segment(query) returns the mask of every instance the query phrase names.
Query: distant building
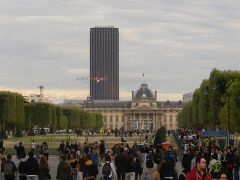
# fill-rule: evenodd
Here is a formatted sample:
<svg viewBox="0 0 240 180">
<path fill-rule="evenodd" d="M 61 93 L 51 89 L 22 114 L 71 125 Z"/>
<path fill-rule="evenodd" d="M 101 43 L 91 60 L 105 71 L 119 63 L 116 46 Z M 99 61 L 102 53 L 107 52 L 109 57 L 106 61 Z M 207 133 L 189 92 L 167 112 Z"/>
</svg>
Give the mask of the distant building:
<svg viewBox="0 0 240 180">
<path fill-rule="evenodd" d="M 52 101 L 47 97 L 42 97 L 38 94 L 31 94 L 28 96 L 23 96 L 25 102 L 29 103 L 34 102 L 44 102 L 51 103 Z"/>
<path fill-rule="evenodd" d="M 189 102 L 193 100 L 193 92 L 189 92 L 191 93 L 187 93 L 183 95 L 183 101 L 184 103 Z"/>
<path fill-rule="evenodd" d="M 106 27 L 95 27 L 90 29 L 90 96 L 92 100 L 119 100 L 119 32 L 118 28 L 112 26 Z"/>
<path fill-rule="evenodd" d="M 178 128 L 177 116 L 178 112 L 182 109 L 182 101 L 157 101 L 157 91 L 154 92 L 150 89 L 149 89 L 147 84 L 143 84 L 136 91 L 132 91 L 132 101 L 96 101 L 90 100 L 84 102 L 83 106 L 78 106 L 81 107 L 87 111 L 92 112 L 100 112 L 103 116 L 104 127 L 108 129 L 119 129 L 122 127 L 127 130 L 156 130 L 162 126 L 169 130 L 174 130 Z M 72 101 L 72 105 L 70 103 L 64 105 L 72 106 L 74 103 Z"/>
<path fill-rule="evenodd" d="M 64 99 L 63 104 L 60 105 L 65 106 L 69 106 L 83 108 L 84 106 L 84 102 L 86 101 L 82 100 L 65 100 Z"/>
</svg>

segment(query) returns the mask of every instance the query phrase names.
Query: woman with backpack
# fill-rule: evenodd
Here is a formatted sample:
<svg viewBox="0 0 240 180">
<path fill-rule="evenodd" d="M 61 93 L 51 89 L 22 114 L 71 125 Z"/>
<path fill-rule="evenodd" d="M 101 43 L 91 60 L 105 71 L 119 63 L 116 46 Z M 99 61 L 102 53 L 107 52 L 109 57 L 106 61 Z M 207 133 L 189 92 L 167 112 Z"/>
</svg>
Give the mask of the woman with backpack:
<svg viewBox="0 0 240 180">
<path fill-rule="evenodd" d="M 15 180 L 16 174 L 17 169 L 15 164 L 14 163 L 13 161 L 12 163 L 11 157 L 12 159 L 11 155 L 7 155 L 7 160 L 4 165 L 3 168 L 4 176 L 5 180 Z"/>
<path fill-rule="evenodd" d="M 91 159 L 90 155 L 87 155 L 85 161 L 84 165 L 83 166 L 83 172 L 84 180 L 95 180 L 98 173 L 97 165 L 94 165 L 93 161 Z"/>
<path fill-rule="evenodd" d="M 111 157 L 108 155 L 105 156 L 105 161 L 102 166 L 102 173 L 104 180 L 115 180 L 113 179 L 117 180 L 117 175 L 116 170 L 113 163 L 111 163 Z"/>
</svg>

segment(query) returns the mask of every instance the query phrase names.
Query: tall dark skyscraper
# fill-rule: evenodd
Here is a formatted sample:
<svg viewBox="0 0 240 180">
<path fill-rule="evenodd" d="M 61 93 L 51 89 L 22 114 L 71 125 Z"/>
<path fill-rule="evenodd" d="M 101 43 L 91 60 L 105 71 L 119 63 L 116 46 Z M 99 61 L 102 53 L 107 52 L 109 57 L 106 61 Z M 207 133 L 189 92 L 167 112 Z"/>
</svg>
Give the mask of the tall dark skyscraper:
<svg viewBox="0 0 240 180">
<path fill-rule="evenodd" d="M 105 27 L 95 27 L 90 29 L 90 95 L 92 100 L 119 100 L 119 32 L 118 28 L 111 26 Z"/>
</svg>

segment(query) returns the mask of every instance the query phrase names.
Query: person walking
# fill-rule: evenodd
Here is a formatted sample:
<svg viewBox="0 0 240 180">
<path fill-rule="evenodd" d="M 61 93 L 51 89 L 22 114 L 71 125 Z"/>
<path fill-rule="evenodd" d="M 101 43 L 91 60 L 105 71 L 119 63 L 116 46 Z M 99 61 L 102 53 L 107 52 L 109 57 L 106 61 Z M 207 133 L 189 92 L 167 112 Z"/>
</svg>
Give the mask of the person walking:
<svg viewBox="0 0 240 180">
<path fill-rule="evenodd" d="M 39 165 L 38 180 L 50 180 L 51 178 L 51 176 L 49 172 L 50 171 L 48 163 L 45 157 L 43 155 L 40 159 Z"/>
<path fill-rule="evenodd" d="M 12 157 L 11 155 L 7 155 L 7 160 L 4 165 L 3 168 L 4 176 L 5 180 L 15 180 L 16 174 L 17 169 L 15 164 L 14 163 L 13 161 L 12 163 Z"/>
<path fill-rule="evenodd" d="M 202 157 L 197 157 L 196 159 L 197 167 L 195 168 L 186 175 L 186 180 L 212 180 L 212 179 L 211 175 L 207 172 L 206 173 L 207 164 L 206 159 Z"/>
</svg>

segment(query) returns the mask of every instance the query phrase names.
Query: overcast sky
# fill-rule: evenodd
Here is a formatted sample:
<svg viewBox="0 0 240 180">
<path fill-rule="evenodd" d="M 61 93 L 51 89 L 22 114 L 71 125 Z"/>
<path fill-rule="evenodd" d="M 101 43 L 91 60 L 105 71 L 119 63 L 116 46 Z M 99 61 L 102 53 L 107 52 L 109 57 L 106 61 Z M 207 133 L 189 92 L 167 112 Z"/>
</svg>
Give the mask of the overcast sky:
<svg viewBox="0 0 240 180">
<path fill-rule="evenodd" d="M 209 77 L 212 68 L 240 70 L 240 0 L 132 0 L 4 0 L 0 0 L 0 90 L 8 90 L 17 91 L 26 94 L 38 92 L 37 87 L 42 83 L 45 87 L 45 94 L 52 98 L 57 102 L 64 98 L 85 98 L 89 93 L 89 82 L 85 80 L 77 81 L 76 77 L 89 77 L 89 49 L 90 27 L 112 25 L 119 28 L 120 36 L 120 93 L 121 99 L 130 99 L 131 90 L 137 89 L 143 81 L 147 82 L 150 88 L 159 92 L 158 100 L 180 100 L 183 93 L 190 92 L 199 86 L 202 80 Z M 146 75 L 142 78 L 142 73 Z"/>
</svg>

